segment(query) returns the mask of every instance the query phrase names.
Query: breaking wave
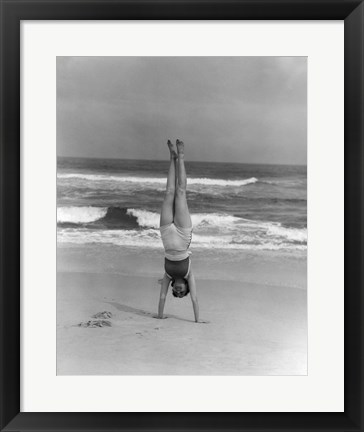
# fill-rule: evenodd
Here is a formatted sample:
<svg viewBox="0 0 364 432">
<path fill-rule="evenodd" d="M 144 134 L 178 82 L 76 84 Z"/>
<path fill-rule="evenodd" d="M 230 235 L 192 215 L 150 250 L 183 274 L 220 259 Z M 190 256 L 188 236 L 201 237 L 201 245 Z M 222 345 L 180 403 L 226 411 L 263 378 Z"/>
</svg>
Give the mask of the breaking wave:
<svg viewBox="0 0 364 432">
<path fill-rule="evenodd" d="M 76 243 L 109 243 L 118 245 L 142 247 L 161 247 L 159 231 L 159 213 L 143 209 L 139 209 L 115 207 L 62 207 L 57 210 L 58 227 L 58 241 Z M 307 228 L 295 228 L 282 226 L 280 222 L 256 221 L 222 213 L 196 213 L 191 215 L 194 230 L 192 247 L 232 249 L 267 249 L 271 250 L 284 249 L 305 249 L 307 245 Z"/>
<path fill-rule="evenodd" d="M 129 183 L 141 185 L 149 185 L 153 186 L 158 185 L 166 185 L 166 177 L 148 177 L 126 176 L 117 176 L 97 174 L 62 173 L 57 175 L 58 179 L 77 179 L 82 181 L 95 182 L 114 182 Z M 206 178 L 192 178 L 194 177 L 188 179 L 188 185 L 197 185 L 216 186 L 225 187 L 229 186 L 236 187 L 252 184 L 258 182 L 257 178 L 253 177 L 245 179 L 233 180 Z"/>
</svg>

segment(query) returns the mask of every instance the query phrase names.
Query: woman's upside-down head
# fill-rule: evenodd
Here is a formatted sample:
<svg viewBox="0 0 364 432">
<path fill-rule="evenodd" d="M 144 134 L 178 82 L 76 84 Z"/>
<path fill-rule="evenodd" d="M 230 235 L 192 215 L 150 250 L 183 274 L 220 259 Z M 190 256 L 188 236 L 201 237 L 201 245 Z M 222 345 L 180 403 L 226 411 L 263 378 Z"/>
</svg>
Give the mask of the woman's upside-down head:
<svg viewBox="0 0 364 432">
<path fill-rule="evenodd" d="M 172 279 L 171 286 L 172 284 L 172 292 L 173 296 L 178 298 L 182 298 L 188 295 L 190 291 L 189 288 L 188 282 L 186 279 L 180 278 L 176 278 L 178 279 Z"/>
</svg>

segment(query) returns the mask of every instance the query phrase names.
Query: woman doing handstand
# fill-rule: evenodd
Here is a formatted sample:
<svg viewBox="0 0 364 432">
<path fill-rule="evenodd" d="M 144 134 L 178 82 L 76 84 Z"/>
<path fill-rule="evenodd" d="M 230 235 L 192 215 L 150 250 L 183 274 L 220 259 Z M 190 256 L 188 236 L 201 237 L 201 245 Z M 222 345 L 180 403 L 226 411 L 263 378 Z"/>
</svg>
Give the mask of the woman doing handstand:
<svg viewBox="0 0 364 432">
<path fill-rule="evenodd" d="M 165 272 L 161 284 L 161 288 L 158 312 L 158 318 L 162 319 L 166 297 L 170 283 L 172 283 L 172 292 L 175 297 L 182 298 L 190 293 L 196 322 L 205 322 L 199 320 L 199 309 L 197 297 L 195 280 L 191 266 L 190 253 L 188 249 L 190 245 L 192 237 L 192 223 L 187 203 L 186 194 L 186 188 L 187 182 L 184 161 L 184 145 L 182 141 L 176 140 L 177 154 L 172 144 L 168 139 L 168 145 L 170 153 L 170 162 L 166 188 L 166 192 L 161 211 L 160 224 L 160 228 L 161 236 L 165 251 Z"/>
</svg>

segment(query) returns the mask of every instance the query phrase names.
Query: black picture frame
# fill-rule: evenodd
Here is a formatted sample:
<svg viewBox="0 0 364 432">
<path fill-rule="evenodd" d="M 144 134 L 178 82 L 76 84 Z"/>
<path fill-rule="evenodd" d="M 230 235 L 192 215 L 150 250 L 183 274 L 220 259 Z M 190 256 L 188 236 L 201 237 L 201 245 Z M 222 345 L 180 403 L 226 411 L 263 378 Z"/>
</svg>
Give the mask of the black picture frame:
<svg viewBox="0 0 364 432">
<path fill-rule="evenodd" d="M 363 253 L 363 163 L 364 39 L 364 1 L 352 0 L 194 0 L 65 0 L 0 0 L 1 26 L 1 136 L 0 159 L 1 167 L 0 262 L 1 292 L 0 389 L 0 431 L 160 431 L 223 431 L 291 430 L 298 431 L 363 431 L 363 306 L 362 283 Z M 345 48 L 345 134 L 345 301 L 344 309 L 345 315 L 345 382 L 344 389 L 345 405 L 343 413 L 137 413 L 20 413 L 20 234 L 20 20 L 96 20 L 141 19 L 274 20 L 344 20 Z M 152 397 L 166 397 L 166 392 Z"/>
</svg>

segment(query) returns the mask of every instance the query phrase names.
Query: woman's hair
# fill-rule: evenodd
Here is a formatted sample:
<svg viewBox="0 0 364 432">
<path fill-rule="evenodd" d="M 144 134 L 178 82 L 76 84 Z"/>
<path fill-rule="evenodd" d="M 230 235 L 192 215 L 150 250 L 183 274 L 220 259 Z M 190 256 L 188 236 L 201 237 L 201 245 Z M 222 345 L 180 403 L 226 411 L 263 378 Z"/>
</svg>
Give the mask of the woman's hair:
<svg viewBox="0 0 364 432">
<path fill-rule="evenodd" d="M 190 291 L 189 289 L 189 285 L 187 279 L 183 279 L 186 287 L 186 290 L 183 296 L 180 296 L 175 293 L 173 289 L 172 288 L 172 293 L 174 297 L 182 298 L 188 295 Z M 173 278 L 171 283 L 172 287 L 174 287 L 175 281 Z"/>
</svg>

